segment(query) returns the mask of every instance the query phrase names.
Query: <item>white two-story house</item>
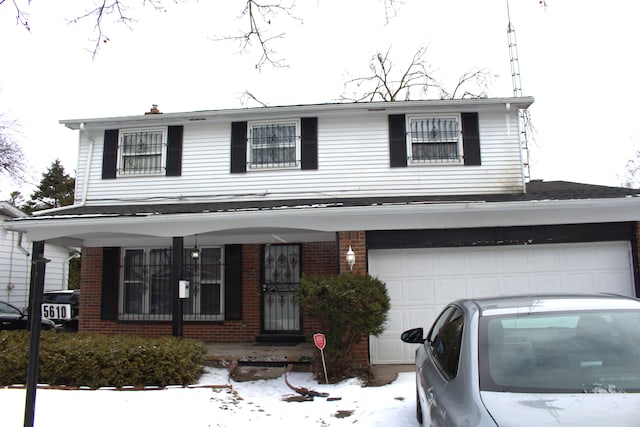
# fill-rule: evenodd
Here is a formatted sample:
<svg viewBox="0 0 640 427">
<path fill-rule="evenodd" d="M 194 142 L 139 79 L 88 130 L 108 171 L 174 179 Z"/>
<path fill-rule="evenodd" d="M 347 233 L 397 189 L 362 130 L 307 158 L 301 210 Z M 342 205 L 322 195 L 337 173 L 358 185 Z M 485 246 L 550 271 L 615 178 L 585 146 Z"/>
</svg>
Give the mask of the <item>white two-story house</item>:
<svg viewBox="0 0 640 427">
<path fill-rule="evenodd" d="M 413 351 L 398 340 L 402 330 L 421 325 L 427 327 L 444 303 L 459 297 L 540 292 L 613 292 L 637 296 L 639 286 L 638 247 L 640 191 L 563 182 L 528 181 L 524 178 L 518 114 L 532 104 L 533 98 L 515 98 L 407 101 L 402 102 L 307 105 L 140 115 L 123 117 L 64 120 L 60 123 L 79 132 L 75 205 L 11 221 L 9 228 L 26 233 L 32 241 L 75 245 L 83 247 L 80 330 L 108 333 L 133 333 L 150 336 L 177 334 L 210 342 L 297 341 L 319 330 L 297 307 L 295 293 L 301 276 L 348 272 L 373 274 L 386 283 L 392 304 L 386 332 L 363 343 L 358 363 L 408 363 Z M 180 279 L 189 281 L 188 293 L 181 294 Z M 352 266 L 345 261 L 350 248 L 356 259 Z"/>
</svg>

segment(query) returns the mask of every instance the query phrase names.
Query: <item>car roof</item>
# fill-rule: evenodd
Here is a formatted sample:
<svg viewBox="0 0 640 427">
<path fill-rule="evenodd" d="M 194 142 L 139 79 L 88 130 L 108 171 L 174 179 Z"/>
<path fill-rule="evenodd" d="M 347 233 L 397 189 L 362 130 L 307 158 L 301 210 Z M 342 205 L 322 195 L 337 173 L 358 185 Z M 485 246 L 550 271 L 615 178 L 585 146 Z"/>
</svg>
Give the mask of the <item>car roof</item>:
<svg viewBox="0 0 640 427">
<path fill-rule="evenodd" d="M 490 316 L 510 314 L 517 314 L 562 311 L 578 311 L 607 309 L 620 310 L 640 310 L 640 300 L 631 297 L 609 294 L 576 294 L 570 295 L 550 294 L 509 296 L 489 298 L 468 299 L 459 301 L 460 305 L 472 305 L 478 308 L 481 316 Z"/>
</svg>

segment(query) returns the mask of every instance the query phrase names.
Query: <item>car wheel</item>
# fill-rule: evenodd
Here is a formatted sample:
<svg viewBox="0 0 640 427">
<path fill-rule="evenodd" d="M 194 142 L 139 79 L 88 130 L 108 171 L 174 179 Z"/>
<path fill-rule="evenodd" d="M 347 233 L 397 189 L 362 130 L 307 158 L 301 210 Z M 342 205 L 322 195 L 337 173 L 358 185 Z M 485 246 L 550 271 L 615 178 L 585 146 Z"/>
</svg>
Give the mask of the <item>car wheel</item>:
<svg viewBox="0 0 640 427">
<path fill-rule="evenodd" d="M 416 390 L 416 417 L 421 426 L 423 421 L 423 417 L 422 408 L 420 402 L 420 398 L 418 393 Z"/>
</svg>

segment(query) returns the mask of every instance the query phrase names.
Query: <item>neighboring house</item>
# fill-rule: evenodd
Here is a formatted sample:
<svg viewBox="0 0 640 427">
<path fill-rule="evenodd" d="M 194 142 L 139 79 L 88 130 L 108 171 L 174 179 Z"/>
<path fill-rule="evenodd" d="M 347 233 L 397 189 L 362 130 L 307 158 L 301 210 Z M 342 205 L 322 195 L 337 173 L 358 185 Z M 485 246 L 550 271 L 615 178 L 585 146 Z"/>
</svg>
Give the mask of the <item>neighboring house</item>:
<svg viewBox="0 0 640 427">
<path fill-rule="evenodd" d="M 212 342 L 294 341 L 319 330 L 298 309 L 294 295 L 301 276 L 351 271 L 344 258 L 350 247 L 356 255 L 352 273 L 369 272 L 385 281 L 392 301 L 386 332 L 360 346 L 359 363 L 408 363 L 413 356 L 411 347 L 399 341 L 401 330 L 428 324 L 448 300 L 468 296 L 539 292 L 611 292 L 638 295 L 639 283 L 637 245 L 640 215 L 640 191 L 563 182 L 526 181 L 518 121 L 520 112 L 532 105 L 533 97 L 308 105 L 163 114 L 61 121 L 69 128 L 80 131 L 75 205 L 13 220 L 7 227 L 25 233 L 36 242 L 82 245 L 82 312 L 79 330 L 153 336 L 177 334 Z M 189 295 L 179 312 L 179 279 L 190 280 Z"/>
<path fill-rule="evenodd" d="M 22 309 L 26 308 L 29 304 L 29 291 L 30 283 L 32 242 L 26 237 L 15 231 L 3 230 L 0 239 L 0 300 L 8 302 Z M 46 267 L 45 290 L 54 290 L 67 289 L 69 270 L 69 261 L 75 252 L 71 249 L 53 244 L 46 245 L 44 254 L 45 258 L 50 260 Z M 0 205 L 0 220 L 4 223 L 7 219 L 28 217 L 28 215 L 9 203 L 2 201 Z"/>
</svg>

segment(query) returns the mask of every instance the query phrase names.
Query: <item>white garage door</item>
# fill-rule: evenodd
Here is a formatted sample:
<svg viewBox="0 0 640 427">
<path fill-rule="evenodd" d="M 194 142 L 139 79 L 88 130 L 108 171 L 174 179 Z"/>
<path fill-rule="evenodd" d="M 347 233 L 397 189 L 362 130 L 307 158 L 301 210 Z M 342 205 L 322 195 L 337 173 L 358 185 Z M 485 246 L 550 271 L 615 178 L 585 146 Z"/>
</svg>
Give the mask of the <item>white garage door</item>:
<svg viewBox="0 0 640 427">
<path fill-rule="evenodd" d="M 631 250 L 628 242 L 605 242 L 598 243 L 462 248 L 373 250 L 369 252 L 369 273 L 385 282 L 391 301 L 391 308 L 385 332 L 378 337 L 370 337 L 371 360 L 373 364 L 413 363 L 415 346 L 402 343 L 399 338 L 402 331 L 415 327 L 424 327 L 427 331 L 434 319 L 447 303 L 459 298 L 538 293 L 558 293 L 609 292 L 634 296 Z"/>
</svg>

